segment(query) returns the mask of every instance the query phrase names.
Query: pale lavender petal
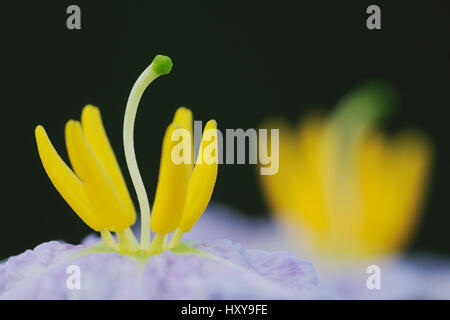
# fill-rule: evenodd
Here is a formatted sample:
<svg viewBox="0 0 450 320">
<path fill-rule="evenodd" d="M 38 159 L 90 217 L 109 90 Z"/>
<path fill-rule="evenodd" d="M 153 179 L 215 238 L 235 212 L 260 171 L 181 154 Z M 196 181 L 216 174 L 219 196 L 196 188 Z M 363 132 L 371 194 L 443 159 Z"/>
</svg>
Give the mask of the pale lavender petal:
<svg viewBox="0 0 450 320">
<path fill-rule="evenodd" d="M 313 298 L 318 296 L 317 279 L 313 268 L 309 262 L 294 257 L 286 252 L 267 252 L 256 250 L 246 250 L 241 246 L 226 240 L 220 240 L 210 243 L 200 243 L 195 246 L 214 256 L 214 259 L 190 254 L 176 254 L 166 251 L 143 262 L 132 257 L 110 252 L 84 254 L 87 245 L 74 246 L 57 242 L 48 242 L 15 257 L 11 257 L 8 261 L 0 266 L 0 299 L 270 299 L 290 299 Z M 66 283 L 69 276 L 66 269 L 70 265 L 80 266 L 81 274 L 81 289 L 68 289 Z"/>
<path fill-rule="evenodd" d="M 39 245 L 33 250 L 28 250 L 21 254 L 16 256 L 10 257 L 7 261 L 0 265 L 0 294 L 15 286 L 17 282 L 20 283 L 23 279 L 27 279 L 44 272 L 52 266 L 57 264 L 80 250 L 87 248 L 82 245 L 76 246 L 55 241 L 51 241 Z"/>
</svg>

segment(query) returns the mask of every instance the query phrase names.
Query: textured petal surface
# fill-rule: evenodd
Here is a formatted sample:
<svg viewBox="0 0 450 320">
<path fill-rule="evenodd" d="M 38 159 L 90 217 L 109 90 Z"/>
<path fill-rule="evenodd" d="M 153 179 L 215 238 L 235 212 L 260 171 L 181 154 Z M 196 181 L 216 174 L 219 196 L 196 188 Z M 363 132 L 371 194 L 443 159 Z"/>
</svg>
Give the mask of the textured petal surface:
<svg viewBox="0 0 450 320">
<path fill-rule="evenodd" d="M 242 246 L 226 240 L 218 240 L 211 243 L 201 243 L 196 246 L 220 259 L 213 259 L 190 254 L 176 254 L 166 251 L 142 263 L 131 257 L 114 253 L 98 253 L 82 254 L 87 245 L 74 246 L 54 241 L 46 243 L 9 259 L 0 266 L 0 299 L 262 299 L 266 298 L 287 299 L 316 298 L 318 294 L 316 276 L 313 268 L 309 262 L 294 257 L 286 252 L 267 252 L 256 250 L 245 250 Z M 81 278 L 81 289 L 69 290 L 66 284 L 68 277 L 67 268 L 70 264 L 79 266 Z"/>
</svg>

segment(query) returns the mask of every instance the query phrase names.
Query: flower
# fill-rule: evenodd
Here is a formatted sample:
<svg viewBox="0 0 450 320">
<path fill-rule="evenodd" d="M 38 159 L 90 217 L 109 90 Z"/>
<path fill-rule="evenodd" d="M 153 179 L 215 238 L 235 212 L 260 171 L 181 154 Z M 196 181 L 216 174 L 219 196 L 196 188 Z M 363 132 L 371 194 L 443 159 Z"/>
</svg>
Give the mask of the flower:
<svg viewBox="0 0 450 320">
<path fill-rule="evenodd" d="M 416 131 L 405 131 L 392 138 L 387 138 L 375 125 L 380 118 L 386 115 L 393 99 L 392 91 L 383 84 L 370 84 L 356 90 L 342 100 L 333 114 L 329 117 L 313 116 L 304 121 L 296 130 L 281 122 L 272 122 L 268 126 L 280 129 L 279 154 L 280 168 L 278 174 L 262 176 L 260 180 L 268 202 L 277 220 L 291 228 L 293 241 L 307 245 L 311 252 L 322 257 L 333 258 L 370 258 L 394 255 L 402 249 L 410 238 L 416 224 L 426 188 L 431 160 L 431 144 L 424 135 Z"/>
<path fill-rule="evenodd" d="M 101 235 L 101 243 L 91 236 L 82 245 L 72 245 L 54 241 L 44 243 L 0 264 L 0 299 L 209 299 L 310 298 L 318 294 L 316 274 L 311 264 L 286 252 L 266 252 L 258 250 L 246 250 L 240 245 L 227 240 L 208 242 L 180 242 L 184 232 L 189 232 L 205 210 L 211 198 L 218 170 L 216 121 L 211 120 L 206 124 L 195 165 L 192 144 L 192 112 L 183 106 L 178 109 L 164 136 L 158 182 L 151 217 L 146 191 L 137 166 L 133 142 L 134 122 L 139 101 L 146 87 L 159 76 L 170 72 L 173 63 L 168 57 L 158 55 L 137 80 L 131 91 L 125 113 L 123 139 L 127 165 L 138 197 L 141 219 L 140 244 L 130 227 L 136 222 L 136 213 L 117 161 L 104 129 L 99 109 L 89 104 L 82 111 L 81 122 L 69 120 L 65 128 L 66 145 L 73 171 L 64 162 L 55 150 L 42 126 L 37 126 L 35 132 L 39 154 L 45 170 L 55 187 L 70 206 L 86 224 Z M 150 243 L 150 228 L 156 234 Z"/>
</svg>

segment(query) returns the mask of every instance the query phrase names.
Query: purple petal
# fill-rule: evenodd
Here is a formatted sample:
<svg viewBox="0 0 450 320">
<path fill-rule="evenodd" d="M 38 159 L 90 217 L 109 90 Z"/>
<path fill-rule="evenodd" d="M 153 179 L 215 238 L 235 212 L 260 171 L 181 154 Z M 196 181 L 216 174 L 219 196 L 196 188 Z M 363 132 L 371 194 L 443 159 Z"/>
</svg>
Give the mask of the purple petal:
<svg viewBox="0 0 450 320">
<path fill-rule="evenodd" d="M 0 299 L 281 299 L 312 298 L 318 296 L 317 279 L 313 268 L 309 262 L 294 257 L 286 252 L 274 252 L 270 253 L 258 250 L 246 250 L 241 246 L 225 239 L 209 243 L 199 243 L 195 247 L 214 256 L 213 258 L 191 254 L 177 254 L 167 251 L 144 261 L 138 260 L 133 257 L 111 252 L 100 252 L 85 254 L 86 245 L 74 246 L 53 241 L 41 245 L 10 259 L 0 266 Z M 80 269 L 81 289 L 68 289 L 66 282 L 71 275 L 66 272 L 69 265 L 77 265 Z"/>
</svg>

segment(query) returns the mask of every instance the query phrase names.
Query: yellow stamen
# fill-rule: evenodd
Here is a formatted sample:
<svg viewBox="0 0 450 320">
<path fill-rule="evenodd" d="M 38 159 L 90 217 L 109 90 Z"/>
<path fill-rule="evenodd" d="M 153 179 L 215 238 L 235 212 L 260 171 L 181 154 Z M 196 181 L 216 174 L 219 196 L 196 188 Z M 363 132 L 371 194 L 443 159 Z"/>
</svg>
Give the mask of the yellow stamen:
<svg viewBox="0 0 450 320">
<path fill-rule="evenodd" d="M 82 111 L 81 121 L 83 132 L 90 146 L 111 180 L 112 183 L 126 209 L 133 218 L 131 224 L 134 224 L 136 217 L 135 210 L 125 182 L 116 158 L 104 129 L 100 113 L 97 107 L 88 104 Z"/>
<path fill-rule="evenodd" d="M 65 163 L 57 153 L 42 126 L 36 126 L 35 133 L 38 150 L 42 163 L 47 174 L 55 187 L 64 199 L 77 214 L 88 226 L 97 231 L 104 229 L 98 218 L 96 216 L 83 188 L 81 181 Z"/>
<path fill-rule="evenodd" d="M 158 253 L 167 247 L 168 234 L 180 226 L 172 237 L 171 246 L 177 246 L 184 231 L 188 231 L 206 208 L 211 196 L 217 173 L 217 125 L 213 119 L 207 123 L 195 169 L 193 162 L 193 148 L 192 111 L 181 106 L 175 114 L 173 121 L 167 128 L 163 142 L 158 185 L 155 197 L 153 218 L 150 222 L 150 211 L 145 189 L 139 173 L 134 152 L 133 137 L 134 122 L 139 101 L 146 87 L 158 76 L 169 73 L 172 66 L 170 58 L 163 56 L 156 56 L 151 65 L 143 72 L 134 85 L 129 97 L 125 114 L 123 138 L 127 163 L 137 194 L 141 211 L 141 248 L 129 227 L 136 221 L 135 210 L 118 163 L 106 134 L 98 108 L 88 104 L 83 110 L 80 122 L 72 120 L 67 122 L 65 130 L 66 145 L 73 172 L 61 159 L 52 145 L 43 127 L 36 127 L 36 139 L 41 160 L 48 175 L 58 191 L 83 221 L 96 231 L 100 231 L 102 239 L 107 246 L 124 253 L 133 253 L 141 249 L 146 251 L 150 248 L 152 253 Z M 157 234 L 150 247 L 150 225 Z M 111 235 L 111 231 L 116 232 L 118 244 Z M 179 157 L 183 160 L 178 164 Z M 178 143 L 180 137 L 184 140 Z"/>
<path fill-rule="evenodd" d="M 193 138 L 193 117 L 192 112 L 188 109 L 184 107 L 179 107 L 175 113 L 173 121 L 174 125 L 178 126 L 187 131 L 189 137 L 189 141 L 184 141 L 181 145 L 183 148 L 183 152 L 188 151 L 190 152 L 186 157 L 188 161 L 186 163 L 186 167 L 188 179 L 190 178 L 194 165 L 194 152 L 193 145 L 194 147 Z"/>
<path fill-rule="evenodd" d="M 114 188 L 110 178 L 90 147 L 82 131 L 80 123 L 76 121 L 71 120 L 66 123 L 66 144 L 70 160 L 75 172 L 80 179 L 84 190 L 100 222 L 104 228 L 113 231 L 120 231 L 130 226 L 134 221 L 134 215 L 126 210 L 125 206 L 121 200 L 118 193 Z"/>
<path fill-rule="evenodd" d="M 192 227 L 199 219 L 209 203 L 214 187 L 216 180 L 218 168 L 217 131 L 217 124 L 215 120 L 211 120 L 206 124 L 196 164 L 191 177 L 189 181 L 186 199 L 181 221 L 178 228 L 184 232 L 189 232 Z"/>
<path fill-rule="evenodd" d="M 178 127 L 173 123 L 168 126 L 164 137 L 162 151 L 160 168 L 158 182 L 153 208 L 153 212 L 151 222 L 151 228 L 155 233 L 164 235 L 175 230 L 179 223 L 183 210 L 187 188 L 188 181 L 186 163 L 175 164 L 172 158 L 172 150 L 177 142 L 171 139 L 173 133 Z"/>
</svg>

